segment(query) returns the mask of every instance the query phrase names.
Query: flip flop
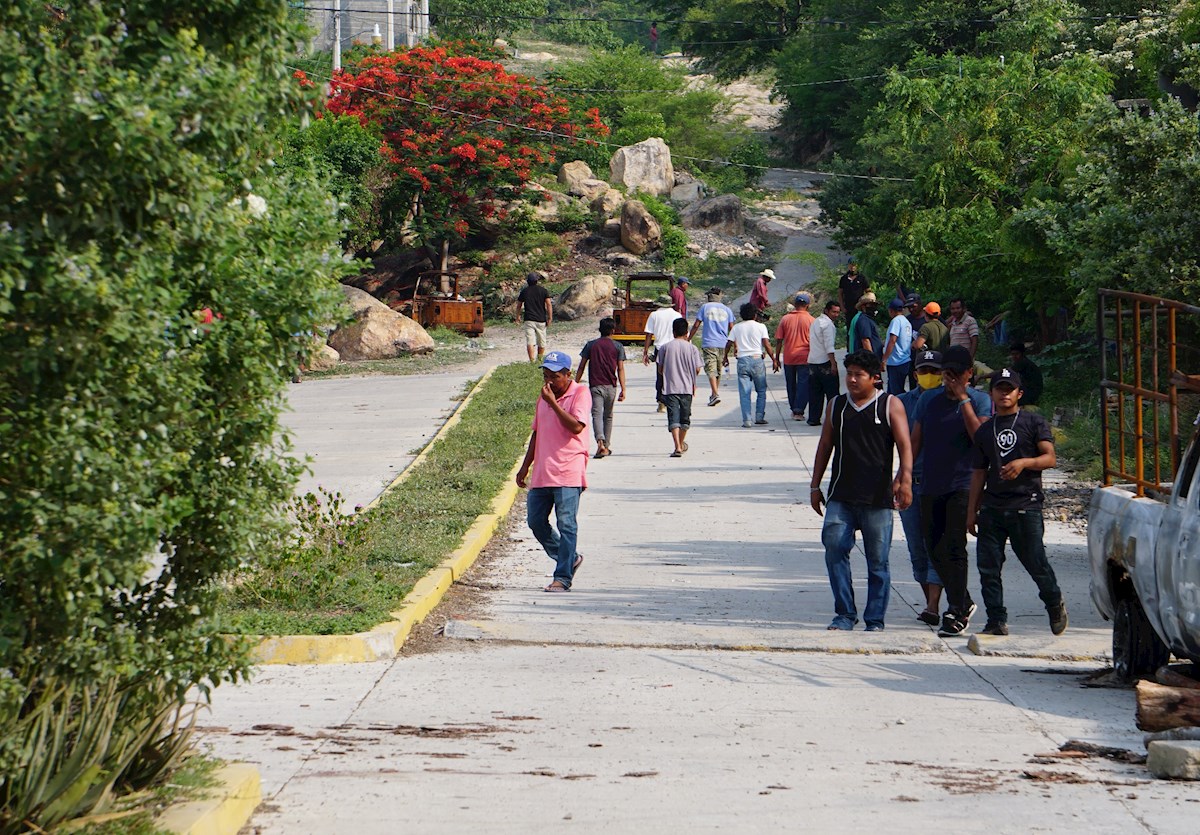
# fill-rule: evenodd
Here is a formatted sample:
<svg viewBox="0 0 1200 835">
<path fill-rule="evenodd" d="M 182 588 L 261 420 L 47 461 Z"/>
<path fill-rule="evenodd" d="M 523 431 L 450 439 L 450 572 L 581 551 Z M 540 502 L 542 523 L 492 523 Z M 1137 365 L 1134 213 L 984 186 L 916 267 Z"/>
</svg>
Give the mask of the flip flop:
<svg viewBox="0 0 1200 835">
<path fill-rule="evenodd" d="M 685 441 L 682 445 L 682 452 L 686 453 L 690 447 L 688 445 Z"/>
<path fill-rule="evenodd" d="M 544 588 L 544 592 L 554 593 L 569 592 L 570 588 L 563 586 L 559 581 L 555 581 Z"/>
<path fill-rule="evenodd" d="M 577 553 L 576 558 L 573 563 L 572 571 L 574 573 L 578 571 L 584 560 L 583 555 Z"/>
<path fill-rule="evenodd" d="M 678 451 L 673 451 L 670 455 L 669 457 L 675 458 L 679 458 L 682 457 L 682 452 Z"/>
</svg>

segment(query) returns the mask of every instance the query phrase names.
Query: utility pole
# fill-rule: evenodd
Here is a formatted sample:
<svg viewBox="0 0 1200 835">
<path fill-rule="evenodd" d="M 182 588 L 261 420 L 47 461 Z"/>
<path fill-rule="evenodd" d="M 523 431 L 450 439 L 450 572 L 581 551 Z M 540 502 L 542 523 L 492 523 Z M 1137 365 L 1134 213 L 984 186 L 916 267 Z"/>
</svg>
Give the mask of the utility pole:
<svg viewBox="0 0 1200 835">
<path fill-rule="evenodd" d="M 334 72 L 341 69 L 341 41 L 342 35 L 341 4 L 341 0 L 334 0 L 333 11 L 334 21 L 334 33 L 332 59 Z"/>
<path fill-rule="evenodd" d="M 389 53 L 395 50 L 394 7 L 394 0 L 387 0 L 386 48 Z"/>
</svg>

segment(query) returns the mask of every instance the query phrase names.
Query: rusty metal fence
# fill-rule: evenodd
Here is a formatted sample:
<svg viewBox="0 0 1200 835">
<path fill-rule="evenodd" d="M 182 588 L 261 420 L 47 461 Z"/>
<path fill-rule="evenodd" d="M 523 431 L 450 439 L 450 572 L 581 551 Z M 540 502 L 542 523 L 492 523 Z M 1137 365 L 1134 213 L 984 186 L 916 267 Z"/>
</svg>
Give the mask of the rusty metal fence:
<svg viewBox="0 0 1200 835">
<path fill-rule="evenodd" d="M 1134 486 L 1138 495 L 1167 493 L 1179 464 L 1185 440 L 1191 436 L 1192 410 L 1200 400 L 1195 391 L 1179 385 L 1178 372 L 1200 375 L 1200 308 L 1181 302 L 1129 292 L 1104 289 L 1098 292 L 1097 331 L 1101 357 L 1100 412 L 1105 486 L 1120 482 Z"/>
</svg>

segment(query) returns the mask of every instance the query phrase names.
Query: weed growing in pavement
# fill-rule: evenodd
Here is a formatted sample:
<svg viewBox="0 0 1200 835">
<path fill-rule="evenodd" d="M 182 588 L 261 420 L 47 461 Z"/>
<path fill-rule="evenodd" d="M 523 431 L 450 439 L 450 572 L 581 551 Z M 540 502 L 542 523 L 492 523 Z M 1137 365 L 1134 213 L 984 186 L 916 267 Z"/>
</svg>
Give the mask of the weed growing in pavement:
<svg viewBox="0 0 1200 835">
<path fill-rule="evenodd" d="M 341 512 L 340 498 L 333 494 L 298 500 L 294 527 L 277 545 L 275 550 L 244 569 L 228 582 L 221 607 L 228 629 L 243 634 L 342 634 L 365 630 L 387 619 L 416 581 L 455 550 L 475 518 L 486 512 L 523 452 L 542 379 L 539 369 L 526 363 L 515 363 L 498 368 L 465 408 L 460 422 L 431 447 L 425 460 L 371 510 L 346 517 Z"/>
</svg>

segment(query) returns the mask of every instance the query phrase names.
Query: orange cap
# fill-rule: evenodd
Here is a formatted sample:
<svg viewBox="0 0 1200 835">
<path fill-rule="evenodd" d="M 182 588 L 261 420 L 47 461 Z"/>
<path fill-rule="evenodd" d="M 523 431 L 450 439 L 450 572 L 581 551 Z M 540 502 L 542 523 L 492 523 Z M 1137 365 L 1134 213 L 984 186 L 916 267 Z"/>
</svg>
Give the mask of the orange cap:
<svg viewBox="0 0 1200 835">
<path fill-rule="evenodd" d="M 927 315 L 934 316 L 939 316 L 941 313 L 940 305 L 936 302 L 929 302 L 924 306 L 924 311 Z"/>
</svg>

